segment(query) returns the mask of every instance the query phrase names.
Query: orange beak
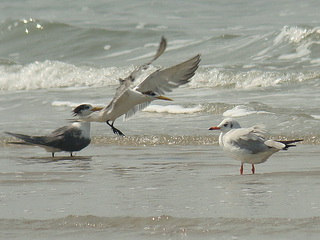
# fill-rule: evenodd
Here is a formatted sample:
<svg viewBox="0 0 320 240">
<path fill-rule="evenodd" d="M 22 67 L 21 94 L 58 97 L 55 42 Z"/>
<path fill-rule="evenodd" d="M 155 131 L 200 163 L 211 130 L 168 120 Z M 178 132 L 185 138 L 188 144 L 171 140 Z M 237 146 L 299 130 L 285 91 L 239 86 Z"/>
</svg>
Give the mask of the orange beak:
<svg viewBox="0 0 320 240">
<path fill-rule="evenodd" d="M 172 99 L 164 96 L 158 96 L 157 98 L 161 100 L 174 101 Z"/>
<path fill-rule="evenodd" d="M 208 129 L 210 130 L 220 130 L 220 127 L 212 127 L 210 128 Z"/>
<path fill-rule="evenodd" d="M 91 110 L 94 111 L 100 111 L 104 108 L 102 107 L 95 107 Z"/>
</svg>

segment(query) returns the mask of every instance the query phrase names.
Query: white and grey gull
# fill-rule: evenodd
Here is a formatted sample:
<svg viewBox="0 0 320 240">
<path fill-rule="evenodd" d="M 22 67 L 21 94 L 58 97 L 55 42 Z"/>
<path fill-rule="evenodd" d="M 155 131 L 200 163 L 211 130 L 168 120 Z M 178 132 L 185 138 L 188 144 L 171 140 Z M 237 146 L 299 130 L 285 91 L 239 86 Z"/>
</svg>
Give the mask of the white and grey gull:
<svg viewBox="0 0 320 240">
<path fill-rule="evenodd" d="M 241 128 L 240 124 L 235 120 L 230 118 L 226 118 L 217 126 L 209 128 L 209 130 L 220 130 L 219 143 L 220 147 L 225 151 L 227 155 L 241 162 L 240 174 L 243 174 L 243 167 L 244 163 L 252 164 L 252 174 L 256 173 L 254 164 L 259 164 L 265 162 L 273 154 L 281 150 L 286 150 L 297 145 L 292 144 L 303 140 L 278 141 L 265 138 L 267 133 L 261 126 L 257 125 L 252 127 L 246 128 Z"/>
</svg>

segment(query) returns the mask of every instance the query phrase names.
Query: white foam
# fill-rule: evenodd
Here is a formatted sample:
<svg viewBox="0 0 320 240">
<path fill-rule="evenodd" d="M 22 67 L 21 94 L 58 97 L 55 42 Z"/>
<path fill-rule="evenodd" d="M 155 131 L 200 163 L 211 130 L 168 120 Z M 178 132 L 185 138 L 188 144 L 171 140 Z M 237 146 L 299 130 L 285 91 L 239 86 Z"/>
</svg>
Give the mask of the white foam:
<svg viewBox="0 0 320 240">
<path fill-rule="evenodd" d="M 126 76 L 133 70 L 129 68 L 118 68 L 114 67 L 104 68 L 94 68 L 85 66 L 81 67 L 78 67 L 74 65 L 55 61 L 46 61 L 42 62 L 37 62 L 29 64 L 25 66 L 17 65 L 4 65 L 0 66 L 0 72 L 2 73 L 0 76 L 0 90 L 21 90 L 44 89 L 56 88 L 73 87 L 104 86 L 118 85 L 118 79 Z"/>
<path fill-rule="evenodd" d="M 239 105 L 237 106 L 236 106 L 232 109 L 225 111 L 223 114 L 224 117 L 240 117 L 249 115 L 254 114 L 271 114 L 270 112 L 262 111 L 257 111 L 250 107 L 243 105 Z"/>
<path fill-rule="evenodd" d="M 179 105 L 169 105 L 165 106 L 159 105 L 152 105 L 154 104 L 150 105 L 142 111 L 147 112 L 163 113 L 178 114 L 192 114 L 198 112 L 199 112 L 202 110 L 200 106 L 190 107 L 188 107 L 186 108 Z"/>
<path fill-rule="evenodd" d="M 111 49 L 111 45 L 105 45 L 104 47 L 104 51 L 105 49 L 106 51 Z"/>
<path fill-rule="evenodd" d="M 311 52 L 309 49 L 310 45 L 314 44 L 312 42 L 308 42 L 310 43 L 302 44 L 296 48 L 296 53 L 289 54 L 285 54 L 278 57 L 278 59 L 283 60 L 289 60 L 296 59 L 308 56 Z"/>
<path fill-rule="evenodd" d="M 126 55 L 133 52 L 141 49 L 140 47 L 138 48 L 133 49 L 129 50 L 126 50 L 120 51 L 106 55 L 106 56 L 94 58 L 97 59 L 102 59 L 116 57 Z"/>
<path fill-rule="evenodd" d="M 317 33 L 315 34 L 320 34 L 320 28 L 318 27 L 310 29 L 303 28 L 299 27 L 291 27 L 285 26 L 277 36 L 274 40 L 274 44 L 276 44 L 276 45 L 284 41 L 288 41 L 291 43 L 299 43 L 305 39 L 312 34 Z"/>
<path fill-rule="evenodd" d="M 82 102 L 78 102 L 62 101 L 53 101 L 51 104 L 52 106 L 57 107 L 69 107 L 73 108 L 78 106 L 82 104 L 89 104 L 86 102 L 87 103 Z M 105 107 L 101 104 L 89 103 L 96 107 Z"/>
<path fill-rule="evenodd" d="M 68 102 L 70 101 L 53 101 L 51 105 L 55 107 L 65 107 L 63 106 L 71 107 L 75 107 L 79 104 Z"/>
<path fill-rule="evenodd" d="M 268 72 L 255 70 L 238 72 L 233 72 L 210 67 L 203 69 L 199 69 L 188 85 L 193 88 L 208 88 L 206 87 L 215 88 L 228 88 L 247 89 L 259 87 L 270 87 L 292 82 L 302 82 L 307 81 L 316 77 L 320 76 L 320 72 L 301 73 L 281 73 L 276 71 L 272 71 Z"/>
</svg>

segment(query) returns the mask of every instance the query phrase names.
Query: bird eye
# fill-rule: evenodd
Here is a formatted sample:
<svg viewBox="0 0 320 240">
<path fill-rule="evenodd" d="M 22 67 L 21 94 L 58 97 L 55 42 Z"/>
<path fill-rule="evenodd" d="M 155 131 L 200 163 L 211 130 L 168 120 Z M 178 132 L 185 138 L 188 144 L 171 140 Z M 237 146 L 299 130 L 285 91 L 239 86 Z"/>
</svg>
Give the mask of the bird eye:
<svg viewBox="0 0 320 240">
<path fill-rule="evenodd" d="M 152 91 L 145 91 L 147 92 L 143 92 L 141 93 L 149 96 L 156 96 L 156 93 Z"/>
<path fill-rule="evenodd" d="M 222 126 L 227 127 L 228 125 L 228 123 L 226 123 Z"/>
</svg>

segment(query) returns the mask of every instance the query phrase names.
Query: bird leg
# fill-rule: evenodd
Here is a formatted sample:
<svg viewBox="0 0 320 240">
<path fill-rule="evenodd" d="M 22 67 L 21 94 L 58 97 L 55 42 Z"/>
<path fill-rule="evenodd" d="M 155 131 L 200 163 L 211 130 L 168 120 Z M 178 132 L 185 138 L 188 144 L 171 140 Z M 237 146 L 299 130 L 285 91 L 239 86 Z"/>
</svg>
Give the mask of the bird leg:
<svg viewBox="0 0 320 240">
<path fill-rule="evenodd" d="M 243 164 L 241 164 L 240 171 L 241 176 L 243 173 Z"/>
<path fill-rule="evenodd" d="M 252 164 L 252 168 L 251 171 L 252 169 L 252 174 L 255 174 L 255 169 L 254 164 Z"/>
<path fill-rule="evenodd" d="M 113 126 L 114 122 L 113 121 L 111 125 L 109 122 L 109 120 L 105 122 L 112 128 L 114 134 L 117 134 L 121 136 L 125 136 L 121 131 Z"/>
<path fill-rule="evenodd" d="M 70 157 L 73 157 L 73 153 L 71 151 L 70 153 Z"/>
<path fill-rule="evenodd" d="M 52 152 L 52 157 L 54 157 L 54 152 Z"/>
</svg>

